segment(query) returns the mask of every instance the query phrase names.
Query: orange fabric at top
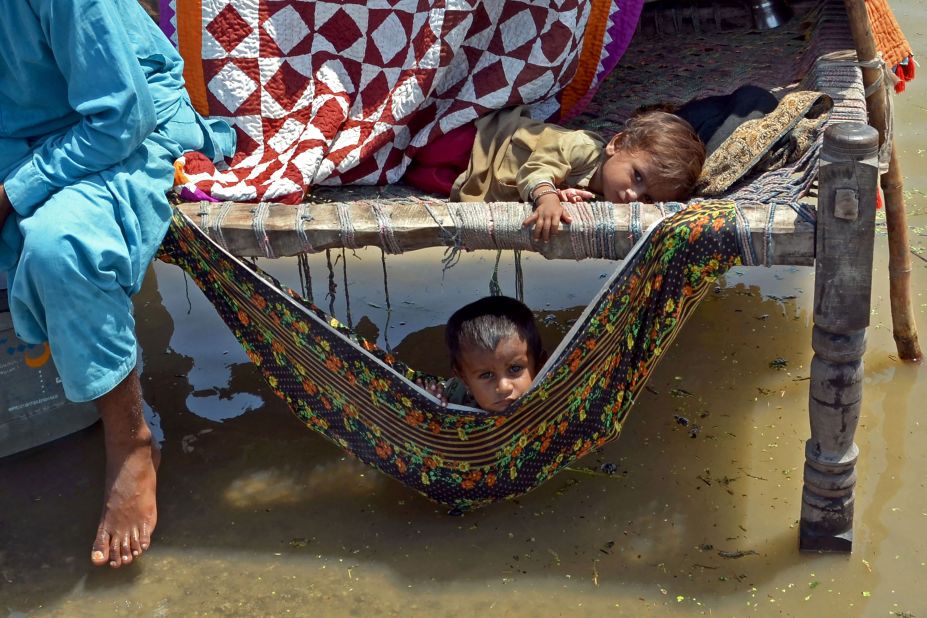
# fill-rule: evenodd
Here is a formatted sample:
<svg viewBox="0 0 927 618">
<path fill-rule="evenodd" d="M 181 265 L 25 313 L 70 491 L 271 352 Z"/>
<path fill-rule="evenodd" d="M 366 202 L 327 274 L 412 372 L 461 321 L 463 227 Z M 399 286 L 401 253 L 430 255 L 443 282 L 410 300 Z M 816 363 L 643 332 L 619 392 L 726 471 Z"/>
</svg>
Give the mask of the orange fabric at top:
<svg viewBox="0 0 927 618">
<path fill-rule="evenodd" d="M 562 92 L 561 101 L 561 116 L 567 116 L 569 112 L 588 91 L 595 77 L 597 72 L 609 16 L 611 0 L 593 0 L 589 17 L 583 37 L 583 42 L 577 69 L 574 77 Z"/>
<path fill-rule="evenodd" d="M 866 0 L 865 3 L 875 42 L 877 49 L 882 52 L 883 58 L 888 66 L 892 68 L 912 55 L 912 49 L 901 29 L 889 5 L 887 0 Z"/>
<path fill-rule="evenodd" d="M 197 19 L 177 19 L 177 28 L 178 44 L 181 55 L 185 60 L 184 69 L 184 76 L 186 87 L 194 107 L 201 115 L 206 116 L 210 114 L 206 91 L 206 87 L 203 70 L 203 63 L 194 60 L 201 58 L 202 50 L 202 7 L 201 0 L 187 0 L 185 10 L 189 10 L 189 14 L 197 16 Z"/>
</svg>

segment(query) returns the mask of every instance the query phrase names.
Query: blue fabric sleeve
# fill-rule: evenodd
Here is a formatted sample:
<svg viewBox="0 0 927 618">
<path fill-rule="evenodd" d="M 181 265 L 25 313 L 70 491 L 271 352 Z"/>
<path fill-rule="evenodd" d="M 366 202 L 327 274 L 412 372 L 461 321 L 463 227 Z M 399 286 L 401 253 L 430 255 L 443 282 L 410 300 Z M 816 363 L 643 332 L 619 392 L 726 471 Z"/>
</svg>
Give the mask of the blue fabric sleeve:
<svg viewBox="0 0 927 618">
<path fill-rule="evenodd" d="M 115 14 L 118 4 L 105 0 L 27 0 L 38 17 L 57 64 L 67 83 L 68 104 L 81 116 L 80 121 L 65 131 L 46 140 L 4 180 L 4 187 L 15 210 L 22 216 L 28 216 L 55 191 L 87 175 L 110 167 L 131 154 L 156 127 L 155 107 L 143 71 L 134 55 L 119 16 Z"/>
</svg>

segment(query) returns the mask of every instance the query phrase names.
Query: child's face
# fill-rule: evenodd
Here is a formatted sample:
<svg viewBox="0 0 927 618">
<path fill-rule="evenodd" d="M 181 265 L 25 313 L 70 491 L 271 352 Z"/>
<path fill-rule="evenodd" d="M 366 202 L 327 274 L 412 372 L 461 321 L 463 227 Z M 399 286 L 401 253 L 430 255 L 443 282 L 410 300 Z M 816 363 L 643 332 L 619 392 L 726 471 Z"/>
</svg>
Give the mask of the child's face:
<svg viewBox="0 0 927 618">
<path fill-rule="evenodd" d="M 618 135 L 606 145 L 606 160 L 602 163 L 601 176 L 602 193 L 607 201 L 615 203 L 628 203 L 636 201 L 647 203 L 673 201 L 681 198 L 672 190 L 668 189 L 658 176 L 650 154 L 643 150 L 631 151 L 617 145 Z"/>
<path fill-rule="evenodd" d="M 493 412 L 500 412 L 504 410 L 528 389 L 537 371 L 536 363 L 531 355 L 526 341 L 517 335 L 512 335 L 501 340 L 495 350 L 491 351 L 471 346 L 462 347 L 455 372 L 468 388 L 481 409 Z"/>
</svg>

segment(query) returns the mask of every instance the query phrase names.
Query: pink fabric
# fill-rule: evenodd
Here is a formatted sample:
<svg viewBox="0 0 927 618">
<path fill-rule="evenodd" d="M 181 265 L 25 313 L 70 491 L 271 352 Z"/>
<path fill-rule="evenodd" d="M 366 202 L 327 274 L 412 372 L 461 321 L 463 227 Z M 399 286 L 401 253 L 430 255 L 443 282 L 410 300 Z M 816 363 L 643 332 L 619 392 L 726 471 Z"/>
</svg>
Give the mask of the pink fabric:
<svg viewBox="0 0 927 618">
<path fill-rule="evenodd" d="M 471 123 L 457 128 L 437 138 L 422 148 L 416 153 L 406 171 L 403 181 L 412 186 L 426 192 L 449 197 L 455 179 L 467 169 L 476 135 L 476 126 Z"/>
</svg>

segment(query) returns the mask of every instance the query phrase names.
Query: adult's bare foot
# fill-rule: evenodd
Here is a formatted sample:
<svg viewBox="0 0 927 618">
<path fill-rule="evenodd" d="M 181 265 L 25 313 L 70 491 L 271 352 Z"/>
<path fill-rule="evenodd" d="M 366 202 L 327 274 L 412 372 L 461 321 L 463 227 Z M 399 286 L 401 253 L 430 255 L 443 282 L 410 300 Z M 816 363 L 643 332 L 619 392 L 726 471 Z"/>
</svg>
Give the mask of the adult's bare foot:
<svg viewBox="0 0 927 618">
<path fill-rule="evenodd" d="M 134 369 L 119 385 L 96 401 L 104 425 L 106 460 L 106 471 L 103 509 L 91 554 L 91 562 L 98 567 L 107 564 L 115 568 L 128 564 L 148 549 L 157 520 L 156 497 L 156 475 L 161 453 L 152 442 L 151 433 L 144 419 L 138 374 Z"/>
</svg>

